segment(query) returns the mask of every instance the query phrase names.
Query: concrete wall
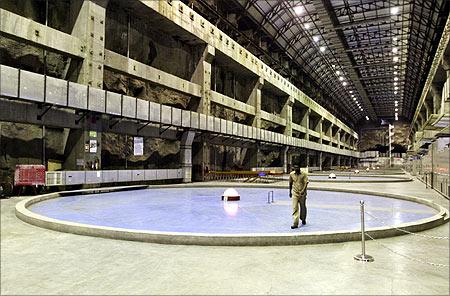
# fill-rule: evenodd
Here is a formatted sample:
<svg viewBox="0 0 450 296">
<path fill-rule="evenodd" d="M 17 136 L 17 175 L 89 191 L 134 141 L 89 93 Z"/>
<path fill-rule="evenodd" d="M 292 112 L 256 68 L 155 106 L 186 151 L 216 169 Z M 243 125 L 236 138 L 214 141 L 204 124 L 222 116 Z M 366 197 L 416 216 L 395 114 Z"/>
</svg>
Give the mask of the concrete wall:
<svg viewBox="0 0 450 296">
<path fill-rule="evenodd" d="M 418 177 L 430 187 L 435 189 L 444 195 L 448 197 L 450 196 L 450 137 L 443 137 L 430 144 L 428 151 L 424 155 L 410 156 L 405 167 L 411 174 Z"/>
<path fill-rule="evenodd" d="M 315 149 L 322 149 L 355 156 L 356 133 L 337 119 L 281 76 L 181 2 L 153 1 L 81 1 L 49 1 L 49 19 L 45 20 L 41 1 L 26 0 L 17 2 L 6 0 L 1 2 L 0 52 L 2 64 L 83 84 L 91 87 L 207 114 L 264 129 L 272 130 L 291 138 L 294 128 L 304 141 L 300 144 Z M 24 127 L 32 133 L 41 126 L 48 128 L 45 159 L 52 155 L 63 162 L 63 168 L 72 169 L 88 168 L 87 163 L 98 160 L 101 167 L 118 168 L 127 159 L 127 165 L 139 167 L 173 167 L 180 154 L 181 129 L 153 125 L 141 131 L 145 138 L 144 157 L 125 157 L 130 148 L 130 138 L 137 135 L 136 123 L 125 120 L 119 116 L 108 116 L 99 112 L 50 111 L 47 116 L 56 118 L 35 120 L 48 106 L 41 103 L 21 109 L 21 103 L 2 99 L 1 104 L 12 111 L 2 110 L 2 119 L 7 125 L 11 122 L 34 123 Z M 280 160 L 279 146 L 266 147 L 258 152 L 259 136 L 251 141 L 237 138 L 218 138 L 222 143 L 215 144 L 216 158 L 220 160 L 223 169 L 269 165 L 277 167 Z M 338 128 L 347 140 L 340 142 L 340 138 L 327 142 L 327 147 L 321 146 L 323 130 L 319 121 Z M 9 132 L 2 137 L 2 146 L 9 147 L 13 140 L 23 141 L 26 146 L 38 138 L 29 139 Z M 292 106 L 294 102 L 309 111 L 291 128 Z M 95 131 L 100 150 L 93 154 L 85 151 L 86 141 L 91 140 L 90 131 Z M 211 152 L 199 144 L 200 149 L 193 154 L 201 154 L 201 163 L 211 163 Z M 68 141 L 71 148 L 59 153 L 51 145 Z M 206 133 L 195 137 L 196 144 L 211 140 L 216 136 Z M 11 161 L 14 151 L 4 149 L 10 160 L 4 165 L 11 171 L 16 160 Z M 41 159 L 38 149 L 33 149 L 29 158 L 36 162 Z M 291 146 L 300 145 L 298 139 L 288 138 Z M 185 158 L 189 149 L 184 147 Z M 310 162 L 317 156 L 313 152 Z M 161 136 L 167 131 L 171 136 Z M 21 116 L 13 117 L 15 111 Z M 312 125 L 308 125 L 311 116 Z"/>
</svg>

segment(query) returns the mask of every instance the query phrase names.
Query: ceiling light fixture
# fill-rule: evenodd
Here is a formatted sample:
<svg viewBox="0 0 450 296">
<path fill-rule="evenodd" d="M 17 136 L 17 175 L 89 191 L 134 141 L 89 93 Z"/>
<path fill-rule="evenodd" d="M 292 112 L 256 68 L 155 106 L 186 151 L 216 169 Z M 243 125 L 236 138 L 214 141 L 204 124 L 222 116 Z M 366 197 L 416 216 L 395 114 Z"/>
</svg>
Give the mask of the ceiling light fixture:
<svg viewBox="0 0 450 296">
<path fill-rule="evenodd" d="M 394 62 L 398 62 L 399 59 L 398 56 L 394 56 L 393 59 Z"/>
<path fill-rule="evenodd" d="M 342 84 L 344 86 L 348 85 L 346 84 L 348 83 L 344 81 Z"/>
<path fill-rule="evenodd" d="M 394 15 L 398 14 L 399 12 L 399 7 L 392 7 L 390 10 L 391 14 Z"/>
<path fill-rule="evenodd" d="M 309 28 L 310 30 L 311 24 L 310 23 L 306 23 L 305 25 L 304 23 L 304 28 L 308 30 Z"/>
<path fill-rule="evenodd" d="M 337 75 L 340 75 L 340 71 L 338 69 L 336 72 Z"/>
<path fill-rule="evenodd" d="M 398 86 L 395 86 L 394 89 L 397 90 L 398 90 Z"/>
<path fill-rule="evenodd" d="M 325 47 L 323 46 L 322 46 L 319 48 L 321 52 L 324 52 L 325 51 Z"/>
<path fill-rule="evenodd" d="M 395 95 L 399 92 L 396 91 L 394 91 L 394 95 Z"/>
<path fill-rule="evenodd" d="M 301 15 L 304 11 L 304 7 L 300 5 L 295 7 L 294 6 L 294 10 L 297 15 Z"/>
<path fill-rule="evenodd" d="M 319 37 L 317 36 L 313 36 L 313 40 L 314 42 L 318 42 L 319 41 Z"/>
<path fill-rule="evenodd" d="M 395 70 L 393 74 L 396 75 L 399 73 L 396 71 Z"/>
<path fill-rule="evenodd" d="M 340 81 L 343 81 L 344 79 L 343 75 L 342 77 L 341 75 L 339 78 Z"/>
<path fill-rule="evenodd" d="M 354 92 L 351 90 L 348 92 L 351 94 Z"/>
<path fill-rule="evenodd" d="M 369 121 L 369 117 L 367 116 L 365 116 L 366 120 Z"/>
<path fill-rule="evenodd" d="M 395 46 L 392 50 L 392 51 L 394 54 L 398 52 L 398 48 L 396 47 Z"/>
<path fill-rule="evenodd" d="M 398 81 L 398 77 L 394 77 L 394 81 Z"/>
</svg>

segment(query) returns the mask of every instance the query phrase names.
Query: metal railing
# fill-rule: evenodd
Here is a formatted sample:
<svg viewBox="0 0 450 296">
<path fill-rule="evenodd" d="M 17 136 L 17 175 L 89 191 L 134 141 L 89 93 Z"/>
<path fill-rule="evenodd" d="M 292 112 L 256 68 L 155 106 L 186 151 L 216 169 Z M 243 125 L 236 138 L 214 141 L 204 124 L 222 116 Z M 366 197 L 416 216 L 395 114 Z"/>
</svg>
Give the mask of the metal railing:
<svg viewBox="0 0 450 296">
<path fill-rule="evenodd" d="M 234 182 L 255 183 L 269 183 L 273 182 L 282 181 L 284 173 L 280 172 L 262 171 L 210 171 L 205 174 L 205 181 L 230 181 Z"/>
</svg>

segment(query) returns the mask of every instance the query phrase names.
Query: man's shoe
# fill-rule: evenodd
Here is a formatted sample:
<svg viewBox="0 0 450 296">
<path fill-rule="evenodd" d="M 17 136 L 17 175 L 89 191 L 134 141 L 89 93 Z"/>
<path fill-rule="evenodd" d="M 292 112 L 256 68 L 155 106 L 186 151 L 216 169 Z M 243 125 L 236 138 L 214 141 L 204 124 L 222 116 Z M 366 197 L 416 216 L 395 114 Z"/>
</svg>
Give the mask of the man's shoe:
<svg viewBox="0 0 450 296">
<path fill-rule="evenodd" d="M 291 229 L 295 229 L 299 227 L 295 225 L 293 225 L 292 224 Z"/>
<path fill-rule="evenodd" d="M 302 220 L 302 225 L 306 225 L 306 220 Z"/>
</svg>

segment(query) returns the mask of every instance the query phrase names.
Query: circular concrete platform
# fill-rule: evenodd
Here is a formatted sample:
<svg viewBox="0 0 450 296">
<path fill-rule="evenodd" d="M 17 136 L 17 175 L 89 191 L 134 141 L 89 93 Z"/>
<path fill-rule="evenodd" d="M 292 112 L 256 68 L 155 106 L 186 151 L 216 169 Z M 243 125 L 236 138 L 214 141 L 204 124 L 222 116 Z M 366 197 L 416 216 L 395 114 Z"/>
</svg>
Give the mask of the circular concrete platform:
<svg viewBox="0 0 450 296">
<path fill-rule="evenodd" d="M 16 215 L 24 221 L 42 227 L 65 232 L 102 237 L 160 243 L 212 245 L 283 245 L 340 242 L 360 239 L 359 200 L 365 200 L 367 212 L 378 219 L 367 217 L 366 228 L 373 237 L 383 237 L 403 234 L 394 227 L 415 231 L 427 229 L 443 223 L 449 218 L 445 209 L 431 202 L 413 197 L 387 195 L 347 190 L 340 192 L 312 188 L 308 192 L 308 224 L 296 230 L 291 230 L 291 201 L 288 196 L 288 189 L 280 187 L 236 187 L 241 196 L 241 201 L 225 202 L 220 199 L 225 187 L 187 187 L 179 186 L 154 186 L 150 189 L 93 194 L 89 190 L 85 191 L 56 193 L 31 198 L 18 203 L 16 207 Z M 274 202 L 269 204 L 267 196 L 271 190 L 274 195 Z M 96 191 L 106 191 L 115 189 L 96 189 Z"/>
</svg>

